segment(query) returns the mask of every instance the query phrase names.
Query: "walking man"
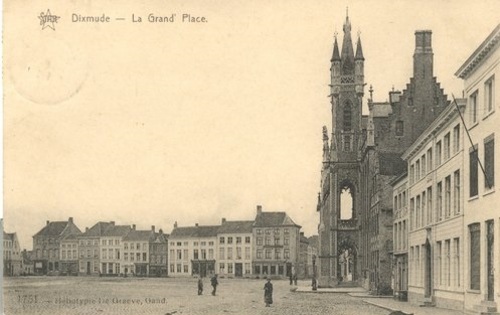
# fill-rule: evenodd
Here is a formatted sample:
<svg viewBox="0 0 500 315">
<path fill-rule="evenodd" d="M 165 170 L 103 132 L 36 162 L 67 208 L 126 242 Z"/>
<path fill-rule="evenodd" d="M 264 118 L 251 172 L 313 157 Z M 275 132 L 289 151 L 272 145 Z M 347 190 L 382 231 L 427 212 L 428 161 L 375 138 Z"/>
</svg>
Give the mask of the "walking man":
<svg viewBox="0 0 500 315">
<path fill-rule="evenodd" d="M 272 296 L 273 292 L 273 286 L 270 278 L 267 278 L 267 282 L 264 287 L 264 297 L 265 305 L 266 307 L 270 307 L 270 306 L 273 302 Z"/>
<path fill-rule="evenodd" d="M 213 288 L 212 293 L 213 296 L 217 295 L 216 294 L 216 290 L 218 283 L 217 278 L 217 274 L 215 274 L 211 279 L 211 284 Z"/>
<path fill-rule="evenodd" d="M 203 281 L 201 275 L 200 275 L 198 279 L 198 295 L 202 295 L 203 291 Z"/>
</svg>

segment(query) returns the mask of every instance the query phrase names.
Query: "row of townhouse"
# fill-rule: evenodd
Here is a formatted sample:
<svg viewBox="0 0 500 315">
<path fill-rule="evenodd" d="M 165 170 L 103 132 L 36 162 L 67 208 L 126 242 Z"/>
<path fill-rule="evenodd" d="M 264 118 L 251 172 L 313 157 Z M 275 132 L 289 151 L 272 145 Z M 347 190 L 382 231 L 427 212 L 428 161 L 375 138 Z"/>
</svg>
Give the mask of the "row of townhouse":
<svg viewBox="0 0 500 315">
<path fill-rule="evenodd" d="M 497 314 L 500 298 L 500 248 L 494 239 L 500 237 L 500 213 L 498 206 L 500 200 L 495 192 L 495 173 L 496 155 L 495 134 L 500 122 L 499 116 L 495 113 L 498 103 L 495 97 L 500 90 L 494 79 L 500 75 L 500 26 L 499 24 L 455 74 L 464 80 L 466 99 L 458 99 L 441 114 L 403 154 L 403 158 L 408 164 L 408 172 L 392 180 L 394 217 L 393 226 L 393 287 L 396 296 L 407 298 L 410 303 L 435 306 L 465 311 L 469 314 Z"/>
<path fill-rule="evenodd" d="M 16 233 L 9 233 L 3 232 L 3 276 L 17 276 L 23 274 L 22 257 L 22 253 L 20 247 L 18 238 Z"/>
<path fill-rule="evenodd" d="M 167 258 L 167 235 L 160 229 L 157 233 L 154 226 L 149 230 L 136 230 L 135 225 L 115 225 L 115 221 L 107 222 L 99 222 L 90 228 L 86 228 L 83 234 L 73 221 L 72 217 L 66 221 L 47 222 L 46 226 L 33 236 L 33 250 L 30 258 L 33 262 L 33 273 L 37 275 L 123 275 L 156 276 L 167 276 L 166 266 Z"/>
<path fill-rule="evenodd" d="M 169 239 L 169 275 L 176 276 L 192 276 L 196 275 L 205 276 L 216 273 L 223 277 L 288 277 L 298 272 L 300 244 L 300 227 L 284 212 L 263 212 L 261 206 L 257 206 L 256 218 L 252 221 L 229 221 L 223 218 L 220 225 L 212 226 L 204 226 L 198 225 L 187 227 L 180 227 L 175 224 Z M 303 261 L 302 265 L 308 263 Z"/>
</svg>

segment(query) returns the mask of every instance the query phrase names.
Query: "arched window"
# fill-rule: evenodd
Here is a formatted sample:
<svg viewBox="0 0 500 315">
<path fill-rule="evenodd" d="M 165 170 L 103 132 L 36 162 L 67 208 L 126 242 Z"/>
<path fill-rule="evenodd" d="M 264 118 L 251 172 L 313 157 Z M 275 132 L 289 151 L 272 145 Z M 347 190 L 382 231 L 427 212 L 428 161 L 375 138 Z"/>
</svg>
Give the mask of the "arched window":
<svg viewBox="0 0 500 315">
<path fill-rule="evenodd" d="M 340 194 L 340 219 L 343 220 L 348 220 L 353 219 L 354 193 L 354 192 L 350 185 L 346 185 L 341 189 Z"/>
<path fill-rule="evenodd" d="M 351 131 L 352 125 L 352 111 L 351 104 L 348 100 L 344 105 L 343 114 L 343 130 L 346 131 Z"/>
</svg>

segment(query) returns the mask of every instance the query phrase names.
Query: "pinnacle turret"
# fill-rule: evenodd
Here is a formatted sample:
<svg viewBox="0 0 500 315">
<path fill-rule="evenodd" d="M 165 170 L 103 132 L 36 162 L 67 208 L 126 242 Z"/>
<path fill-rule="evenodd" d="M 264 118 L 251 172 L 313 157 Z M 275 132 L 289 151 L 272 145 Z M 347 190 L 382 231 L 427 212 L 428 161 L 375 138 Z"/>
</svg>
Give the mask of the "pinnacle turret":
<svg viewBox="0 0 500 315">
<path fill-rule="evenodd" d="M 362 48 L 360 36 L 358 36 L 357 46 L 356 51 L 355 60 L 364 60 L 364 58 Z"/>
</svg>

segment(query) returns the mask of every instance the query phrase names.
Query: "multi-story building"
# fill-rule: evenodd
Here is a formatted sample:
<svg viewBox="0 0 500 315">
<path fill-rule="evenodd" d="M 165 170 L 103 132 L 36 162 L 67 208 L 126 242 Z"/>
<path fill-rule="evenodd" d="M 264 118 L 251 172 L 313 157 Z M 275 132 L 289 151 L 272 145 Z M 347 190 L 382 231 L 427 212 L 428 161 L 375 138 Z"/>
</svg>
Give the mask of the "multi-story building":
<svg viewBox="0 0 500 315">
<path fill-rule="evenodd" d="M 61 271 L 61 275 L 78 275 L 79 266 L 78 261 L 78 235 L 82 233 L 76 234 L 70 234 L 61 239 L 60 244 L 60 251 Z"/>
<path fill-rule="evenodd" d="M 464 236 L 462 240 L 464 251 L 460 263 L 465 267 L 461 284 L 464 289 L 465 308 L 467 312 L 474 314 L 486 314 L 491 313 L 498 314 L 500 295 L 500 250 L 498 238 L 500 234 L 499 195 L 496 194 L 495 186 L 498 176 L 495 172 L 495 165 L 498 158 L 495 153 L 499 151 L 499 142 L 495 139 L 500 121 L 498 111 L 500 90 L 498 82 L 500 75 L 500 24 L 493 31 L 480 45 L 458 70 L 455 75 L 464 80 L 464 92 L 467 98 L 467 107 L 464 117 L 466 127 L 469 134 L 471 143 L 467 141 L 464 145 L 464 194 Z"/>
<path fill-rule="evenodd" d="M 303 279 L 304 279 L 310 276 L 309 272 L 308 257 L 309 252 L 308 251 L 310 248 L 309 244 L 309 240 L 306 236 L 305 238 L 304 232 L 300 232 L 299 245 L 299 257 L 297 267 L 297 274 L 298 278 Z"/>
<path fill-rule="evenodd" d="M 319 236 L 319 285 L 324 287 L 337 285 L 345 279 L 345 270 L 352 275 L 346 277 L 377 294 L 391 293 L 391 268 L 393 209 L 391 179 L 406 171 L 406 164 L 401 158 L 402 154 L 427 127 L 448 105 L 447 97 L 434 76 L 433 67 L 432 32 L 427 30 L 415 32 L 415 49 L 413 57 L 413 76 L 403 91 L 390 91 L 388 102 L 374 102 L 372 87 L 368 101 L 369 115 L 362 115 L 364 91 L 364 57 L 360 37 L 354 50 L 351 35 L 351 21 L 346 16 L 342 49 L 340 54 L 336 36 L 334 41 L 330 72 L 331 79 L 330 96 L 332 111 L 332 123 L 331 144 L 327 128 L 323 127 L 323 155 L 320 191 L 317 209 L 320 213 Z"/>
<path fill-rule="evenodd" d="M 407 198 L 408 194 L 407 179 L 407 174 L 405 173 L 397 177 L 391 182 L 393 194 L 393 267 L 393 291 L 395 298 L 402 300 L 407 300 L 408 286 L 408 213 L 408 205 Z"/>
<path fill-rule="evenodd" d="M 313 235 L 315 236 L 310 236 L 308 239 L 309 244 L 307 252 L 307 257 L 308 273 L 310 276 L 312 278 L 317 276 L 317 269 L 318 247 L 318 235 Z"/>
<path fill-rule="evenodd" d="M 218 274 L 222 277 L 247 277 L 251 275 L 252 251 L 252 229 L 254 221 L 227 221 L 224 217 L 218 230 L 217 238 L 218 242 L 217 246 L 218 254 Z M 208 254 L 208 257 L 213 256 L 209 249 L 204 249 L 204 243 L 200 243 L 200 249 L 194 249 L 195 253 L 194 257 L 197 257 L 196 250 L 202 258 Z"/>
<path fill-rule="evenodd" d="M 66 221 L 57 221 L 51 222 L 47 220 L 46 225 L 37 233 L 33 237 L 33 249 L 34 257 L 32 258 L 34 263 L 35 274 L 40 275 L 57 275 L 60 271 L 60 257 L 59 253 L 60 247 L 60 242 L 66 235 L 81 233 L 80 229 L 74 224 L 72 216 Z"/>
<path fill-rule="evenodd" d="M 133 228 L 127 235 L 123 237 L 123 254 L 121 259 L 122 268 L 122 272 L 126 275 L 132 274 L 138 276 L 149 276 L 150 270 L 150 244 L 153 240 L 155 236 L 154 227 L 150 230 L 136 230 L 134 225 Z M 166 260 L 165 265 L 166 267 Z"/>
<path fill-rule="evenodd" d="M 79 259 L 79 274 L 84 275 L 100 275 L 100 239 L 104 234 L 104 233 L 109 226 L 114 225 L 114 221 L 110 222 L 99 222 L 90 228 L 86 228 L 84 233 L 83 233 L 77 237 L 78 241 Z"/>
<path fill-rule="evenodd" d="M 300 239 L 300 226 L 294 223 L 292 219 L 284 212 L 263 212 L 261 206 L 257 206 L 257 213 L 253 227 L 252 232 L 255 242 L 253 248 L 253 274 L 256 276 L 287 277 L 291 274 L 296 274 L 299 259 Z"/>
<path fill-rule="evenodd" d="M 121 256 L 124 251 L 122 247 L 122 243 L 123 239 L 131 230 L 135 230 L 135 225 L 130 226 L 128 225 L 115 225 L 113 220 L 109 226 L 103 231 L 99 238 L 100 266 L 100 275 L 112 275 L 117 276 L 124 272 L 121 270 Z M 147 238 L 145 243 L 137 244 L 137 253 L 142 253 L 139 261 L 143 263 L 139 269 L 141 274 L 147 274 L 148 254 L 147 254 L 149 246 Z M 146 252 L 146 256 L 144 256 L 144 252 Z"/>
<path fill-rule="evenodd" d="M 217 248 L 216 244 L 219 225 L 211 226 L 203 226 L 196 224 L 190 227 L 178 227 L 176 222 L 169 238 L 169 248 L 168 263 L 169 269 L 168 274 L 175 277 L 180 276 L 187 276 L 200 275 L 203 277 L 215 273 L 215 265 L 216 260 L 215 253 Z"/>
<path fill-rule="evenodd" d="M 34 273 L 34 264 L 32 260 L 33 252 L 34 251 L 27 251 L 25 248 L 22 252 L 22 275 L 33 275 Z"/>
<path fill-rule="evenodd" d="M 166 277 L 168 273 L 167 269 L 168 247 L 168 239 L 169 235 L 163 233 L 163 231 L 161 228 L 157 233 L 155 230 L 155 226 L 152 226 L 152 235 L 149 241 L 149 253 L 150 255 L 149 262 L 150 260 L 149 273 L 150 276 L 162 277 Z"/>
<path fill-rule="evenodd" d="M 7 233 L 3 232 L 3 276 L 19 276 L 22 272 L 22 260 L 20 247 L 18 238 L 16 233 Z"/>
<path fill-rule="evenodd" d="M 408 298 L 410 302 L 421 304 L 434 304 L 440 307 L 455 309 L 463 309 L 463 253 L 462 248 L 463 236 L 463 136 L 464 132 L 460 116 L 465 109 L 465 100 L 460 99 L 453 105 L 448 106 L 429 126 L 404 153 L 402 157 L 408 163 L 408 241 L 409 275 Z"/>
</svg>

